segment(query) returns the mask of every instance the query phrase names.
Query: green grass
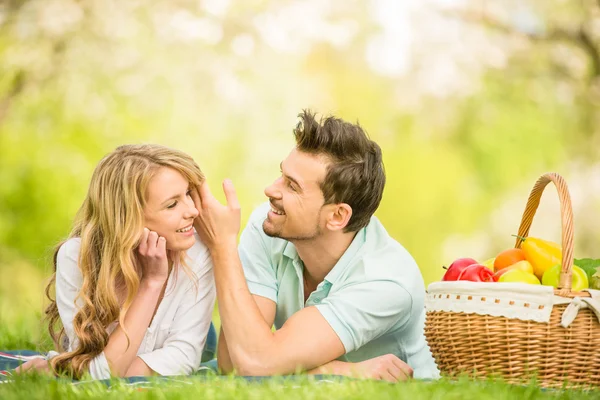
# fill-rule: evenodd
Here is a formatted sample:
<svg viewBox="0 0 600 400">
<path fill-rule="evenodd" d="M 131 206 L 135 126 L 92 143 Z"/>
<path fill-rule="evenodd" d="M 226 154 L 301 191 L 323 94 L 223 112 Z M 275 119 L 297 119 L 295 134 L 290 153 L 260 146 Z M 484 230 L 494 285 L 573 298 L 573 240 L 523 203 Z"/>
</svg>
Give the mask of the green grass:
<svg viewBox="0 0 600 400">
<path fill-rule="evenodd" d="M 396 384 L 389 384 L 384 382 L 351 380 L 329 383 L 315 381 L 307 377 L 297 376 L 290 380 L 274 380 L 254 383 L 227 377 L 215 377 L 193 376 L 177 382 L 155 382 L 148 388 L 127 386 L 117 382 L 110 387 L 98 382 L 91 382 L 78 385 L 43 377 L 28 376 L 20 377 L 14 382 L 0 384 L 0 399 L 6 400 L 15 399 L 121 399 L 125 396 L 136 399 L 225 399 L 232 398 L 255 399 L 322 399 L 337 398 L 352 399 L 356 398 L 397 399 L 444 399 L 536 399 L 540 398 L 575 399 L 600 398 L 600 391 L 562 390 L 545 391 L 534 384 L 520 386 L 491 381 L 478 381 L 463 379 L 456 381 L 442 380 L 435 382 L 414 381 Z M 46 351 L 50 349 L 50 341 L 41 317 L 44 281 L 46 277 L 28 263 L 4 263 L 2 276 L 11 279 L 0 279 L 0 350 L 27 349 Z M 219 325 L 218 315 L 214 314 L 215 322 Z"/>
<path fill-rule="evenodd" d="M 41 351 L 46 351 L 51 350 L 52 342 L 49 335 L 40 322 L 37 320 L 33 323 L 27 320 L 14 320 L 9 324 L 2 318 L 0 318 L 0 350 L 18 350 L 25 349 Z"/>
<path fill-rule="evenodd" d="M 517 386 L 494 382 L 477 382 L 468 380 L 427 382 L 410 381 L 405 383 L 391 384 L 385 382 L 349 380 L 337 382 L 318 382 L 305 377 L 297 377 L 291 380 L 275 380 L 259 382 L 247 382 L 242 380 L 222 377 L 191 377 L 178 382 L 154 382 L 150 388 L 126 386 L 116 382 L 108 389 L 104 384 L 96 382 L 75 385 L 39 377 L 28 377 L 17 382 L 0 384 L 0 396 L 3 400 L 20 399 L 121 399 L 125 396 L 135 399 L 227 399 L 232 398 L 255 399 L 328 399 L 333 398 L 356 399 L 441 399 L 445 400 L 458 399 L 511 399 L 591 399 L 598 398 L 600 392 L 596 391 L 556 390 L 546 391 L 534 386 Z"/>
</svg>

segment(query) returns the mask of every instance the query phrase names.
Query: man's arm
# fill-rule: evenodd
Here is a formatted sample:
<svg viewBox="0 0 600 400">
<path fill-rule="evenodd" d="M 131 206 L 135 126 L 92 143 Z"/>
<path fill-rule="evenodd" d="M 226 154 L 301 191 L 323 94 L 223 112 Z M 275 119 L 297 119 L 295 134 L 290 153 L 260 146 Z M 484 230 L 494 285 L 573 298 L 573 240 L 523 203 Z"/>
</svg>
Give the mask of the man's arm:
<svg viewBox="0 0 600 400">
<path fill-rule="evenodd" d="M 217 358 L 220 371 L 224 373 L 231 373 L 235 371 L 228 352 L 226 337 L 224 330 L 221 327 L 218 343 L 218 349 Z M 273 325 L 276 313 L 276 303 L 271 300 L 261 296 L 253 295 L 253 298 L 262 314 L 265 321 L 269 327 Z"/>
<path fill-rule="evenodd" d="M 236 252 L 218 250 L 212 253 L 215 264 L 215 277 L 217 284 L 217 293 L 223 329 L 227 339 L 227 346 L 233 367 L 242 375 L 272 375 L 289 374 L 301 370 L 314 368 L 335 359 L 345 353 L 342 342 L 320 313 L 315 307 L 309 307 L 293 315 L 279 330 L 272 332 L 247 288 L 239 259 Z"/>
<path fill-rule="evenodd" d="M 296 313 L 277 331 L 271 332 L 269 323 L 263 317 L 261 305 L 274 311 L 275 305 L 271 300 L 251 295 L 246 287 L 240 262 L 235 253 L 220 251 L 212 254 L 218 259 L 225 255 L 224 261 L 215 261 L 215 270 L 217 262 L 226 263 L 225 259 L 234 264 L 236 257 L 239 265 L 239 273 L 225 274 L 216 277 L 217 285 L 217 295 L 226 294 L 218 299 L 222 321 L 222 330 L 230 341 L 222 348 L 228 351 L 230 366 L 243 375 L 279 375 L 288 374 L 308 369 L 310 374 L 332 374 L 380 379 L 396 382 L 412 376 L 412 369 L 392 353 L 358 363 L 351 363 L 334 360 L 345 353 L 344 346 L 338 336 L 316 307 L 308 307 Z M 244 285 L 227 287 L 239 278 Z M 253 299 L 261 299 L 258 305 Z M 225 286 L 218 282 L 226 282 Z"/>
<path fill-rule="evenodd" d="M 325 364 L 306 372 L 309 374 L 328 374 L 348 376 L 360 378 L 367 378 L 384 380 L 395 382 L 411 377 L 413 373 L 412 369 L 393 354 L 389 354 L 356 363 L 345 362 L 336 360 L 330 361 Z M 221 328 L 219 343 L 219 350 L 218 357 L 219 367 L 223 373 L 232 373 L 234 368 L 228 353 L 225 334 Z M 253 298 L 256 302 L 267 324 L 272 327 L 274 321 L 276 310 L 276 304 L 271 300 L 261 296 L 253 295 Z"/>
<path fill-rule="evenodd" d="M 310 369 L 335 359 L 346 352 L 339 337 L 315 307 L 309 307 L 295 314 L 276 332 L 271 332 L 271 327 L 266 321 L 248 289 L 237 249 L 237 236 L 240 229 L 240 208 L 232 183 L 225 180 L 223 187 L 227 200 L 227 206 L 221 205 L 211 193 L 206 181 L 198 188 L 199 196 L 193 193 L 199 214 L 194 227 L 210 250 L 213 261 L 218 302 L 222 325 L 226 338 L 226 344 L 233 368 L 243 375 L 266 375 L 287 374 L 295 372 L 299 369 Z"/>
<path fill-rule="evenodd" d="M 227 346 L 234 369 L 243 375 L 276 375 L 289 374 L 301 370 L 314 368 L 341 356 L 345 351 L 340 339 L 315 307 L 309 307 L 293 315 L 279 330 L 272 332 L 247 287 L 235 242 L 227 243 L 223 241 L 213 248 L 212 254 L 215 267 L 215 277 L 220 315 L 227 342 Z"/>
<path fill-rule="evenodd" d="M 206 182 L 199 188 L 200 198 L 196 200 L 200 213 L 196 227 L 204 242 L 211 249 L 215 270 L 215 278 L 223 331 L 227 341 L 221 349 L 227 349 L 230 358 L 222 363 L 231 361 L 230 365 L 240 373 L 246 375 L 269 375 L 286 374 L 322 366 L 344 354 L 345 349 L 341 339 L 316 307 L 308 307 L 294 314 L 279 330 L 271 332 L 271 324 L 266 322 L 259 307 L 248 290 L 239 256 L 236 250 L 237 233 L 239 229 L 240 211 L 232 184 L 227 181 L 223 185 L 228 205 L 223 207 L 211 194 Z M 350 363 L 335 362 L 330 367 L 337 366 L 337 371 L 342 374 L 342 366 Z M 390 377 L 404 375 L 396 370 Z M 385 363 L 391 368 L 399 368 L 393 363 Z M 404 369 L 411 369 L 396 358 Z"/>
</svg>

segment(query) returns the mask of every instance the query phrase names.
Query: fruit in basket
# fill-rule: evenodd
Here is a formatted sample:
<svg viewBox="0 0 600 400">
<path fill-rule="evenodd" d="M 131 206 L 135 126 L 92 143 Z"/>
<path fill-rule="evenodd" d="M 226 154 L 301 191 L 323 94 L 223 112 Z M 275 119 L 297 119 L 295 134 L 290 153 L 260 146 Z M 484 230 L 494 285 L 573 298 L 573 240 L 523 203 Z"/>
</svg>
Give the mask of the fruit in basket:
<svg viewBox="0 0 600 400">
<path fill-rule="evenodd" d="M 580 291 L 584 289 L 589 288 L 589 284 L 588 277 L 585 271 L 581 268 L 573 264 L 572 269 L 572 291 Z M 557 289 L 560 280 L 561 264 L 556 264 L 545 271 L 543 275 L 542 282 L 543 285 L 552 286 Z"/>
<path fill-rule="evenodd" d="M 452 263 L 448 268 L 444 267 L 447 270 L 442 279 L 442 281 L 456 281 L 460 275 L 463 271 L 465 269 L 469 266 L 477 263 L 477 261 L 471 258 L 459 258 Z"/>
<path fill-rule="evenodd" d="M 496 256 L 494 263 L 494 271 L 499 271 L 514 264 L 518 262 L 526 259 L 525 252 L 521 249 L 516 248 L 512 248 L 503 251 Z"/>
<path fill-rule="evenodd" d="M 460 275 L 457 280 L 461 281 L 484 282 L 493 282 L 494 280 L 493 276 L 494 274 L 490 269 L 483 265 L 479 264 L 473 264 L 464 269 Z"/>
<path fill-rule="evenodd" d="M 587 273 L 590 288 L 598 290 L 600 289 L 600 259 L 592 259 L 589 258 L 585 259 L 575 259 L 573 264 L 583 269 Z"/>
<path fill-rule="evenodd" d="M 533 275 L 533 268 L 531 264 L 526 260 L 522 260 L 518 262 L 497 272 L 494 274 L 495 280 L 496 280 L 505 273 L 509 271 L 514 269 L 518 269 Z"/>
<path fill-rule="evenodd" d="M 538 278 L 543 279 L 544 272 L 553 266 L 562 262 L 562 247 L 556 243 L 533 237 L 528 237 L 524 238 L 517 236 L 523 241 L 521 247 L 525 253 L 527 259 L 532 265 L 534 269 L 534 273 Z"/>
<path fill-rule="evenodd" d="M 532 273 L 527 272 L 521 269 L 515 268 L 509 270 L 504 273 L 498 278 L 497 282 L 505 282 L 520 283 L 535 284 L 540 285 L 539 279 Z"/>
<path fill-rule="evenodd" d="M 495 258 L 491 258 L 487 260 L 481 263 L 481 264 L 485 266 L 491 270 L 494 271 L 494 264 Z"/>
</svg>

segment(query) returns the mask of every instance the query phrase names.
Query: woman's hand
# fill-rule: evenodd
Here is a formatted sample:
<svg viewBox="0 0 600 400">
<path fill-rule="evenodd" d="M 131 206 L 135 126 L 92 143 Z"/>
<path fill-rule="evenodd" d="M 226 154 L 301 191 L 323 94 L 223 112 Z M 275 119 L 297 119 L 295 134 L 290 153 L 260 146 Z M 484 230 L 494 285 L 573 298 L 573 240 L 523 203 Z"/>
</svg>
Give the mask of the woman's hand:
<svg viewBox="0 0 600 400">
<path fill-rule="evenodd" d="M 168 278 L 168 260 L 166 246 L 166 238 L 160 237 L 157 233 L 146 228 L 144 229 L 138 250 L 142 267 L 142 283 L 160 284 L 164 284 Z"/>
<path fill-rule="evenodd" d="M 47 375 L 54 375 L 49 365 L 49 361 L 44 358 L 35 358 L 24 363 L 15 369 L 14 372 L 18 374 L 27 373 L 35 373 Z"/>
</svg>

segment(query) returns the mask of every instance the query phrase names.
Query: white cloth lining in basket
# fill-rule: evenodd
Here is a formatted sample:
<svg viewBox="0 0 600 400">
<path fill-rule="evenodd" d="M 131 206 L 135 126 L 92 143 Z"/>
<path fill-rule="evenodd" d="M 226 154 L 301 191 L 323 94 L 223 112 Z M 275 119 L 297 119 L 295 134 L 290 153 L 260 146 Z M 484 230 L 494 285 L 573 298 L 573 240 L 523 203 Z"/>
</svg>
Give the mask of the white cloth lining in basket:
<svg viewBox="0 0 600 400">
<path fill-rule="evenodd" d="M 592 297 L 588 298 L 576 297 L 572 299 L 554 295 L 553 287 L 518 283 L 484 283 L 464 281 L 452 281 L 450 282 L 436 282 L 429 285 L 425 303 L 426 311 L 438 311 L 472 313 L 476 314 L 519 319 L 524 321 L 549 322 L 553 306 L 560 304 L 569 304 L 562 316 L 561 324 L 564 328 L 570 325 L 581 308 L 590 308 L 600 320 L 600 291 L 588 289 Z"/>
</svg>

